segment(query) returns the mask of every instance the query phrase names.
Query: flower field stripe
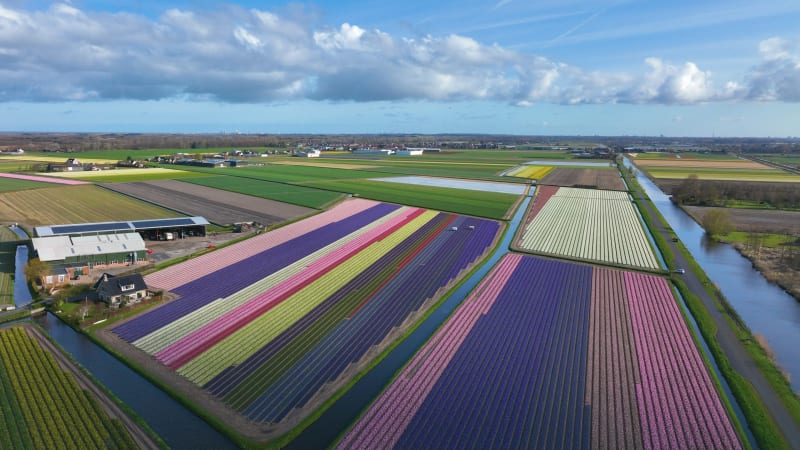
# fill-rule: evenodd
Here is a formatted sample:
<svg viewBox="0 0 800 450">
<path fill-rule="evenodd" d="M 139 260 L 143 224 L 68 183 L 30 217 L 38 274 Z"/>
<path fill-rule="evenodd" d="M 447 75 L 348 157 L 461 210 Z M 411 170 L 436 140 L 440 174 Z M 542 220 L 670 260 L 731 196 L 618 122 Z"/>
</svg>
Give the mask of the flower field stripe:
<svg viewBox="0 0 800 450">
<path fill-rule="evenodd" d="M 524 257 L 487 315 L 478 322 L 398 442 L 399 449 L 426 446 L 434 448 L 530 448 L 583 447 L 589 436 L 581 389 L 573 383 L 576 376 L 583 385 L 582 364 L 585 360 L 586 333 L 579 333 L 582 321 L 588 324 L 589 294 L 587 290 L 590 277 L 587 268 L 570 267 L 564 263 Z M 585 272 L 578 279 L 584 280 L 567 288 L 569 271 Z M 584 349 L 568 356 L 570 348 Z M 561 442 L 561 438 L 570 438 L 572 442 Z M 518 419 L 508 424 L 508 418 Z"/>
<path fill-rule="evenodd" d="M 400 246 L 396 247 L 325 301 L 338 300 L 332 312 L 319 319 L 299 337 L 273 353 L 268 360 L 258 358 L 262 365 L 247 373 L 247 378 L 230 390 L 225 397 L 225 402 L 235 409 L 244 409 L 264 393 L 265 388 L 276 381 L 310 351 L 359 305 L 363 304 L 365 299 L 369 299 L 405 267 L 397 264 L 409 253 L 415 251 L 430 234 L 441 232 L 442 225 L 451 218 L 439 213 L 436 219 L 428 223 L 435 226 L 420 229 Z M 252 362 L 250 357 L 242 366 Z M 267 345 L 270 346 L 281 337 Z"/>
<path fill-rule="evenodd" d="M 154 356 L 164 364 L 174 369 L 182 366 L 186 363 L 290 297 L 306 287 L 335 268 L 340 264 L 376 242 L 381 240 L 424 213 L 422 209 L 408 209 L 405 214 L 398 215 L 309 264 L 304 270 L 278 285 L 265 291 L 243 304 L 191 333 L 184 338 L 167 347 Z"/>
<path fill-rule="evenodd" d="M 226 402 L 235 407 L 239 403 L 248 403 L 246 395 L 257 395 L 281 373 L 312 347 L 352 311 L 355 305 L 372 296 L 376 285 L 382 286 L 401 269 L 396 263 L 420 246 L 428 236 L 435 235 L 452 216 L 440 213 L 401 243 L 311 311 L 241 364 L 227 369 L 203 387 L 215 396 L 224 396 Z"/>
<path fill-rule="evenodd" d="M 131 321 L 116 326 L 113 331 L 128 342 L 132 342 L 222 297 L 226 297 L 244 288 L 327 245 L 351 233 L 353 229 L 362 227 L 385 216 L 400 207 L 395 205 L 379 204 L 335 222 L 325 224 L 314 232 L 302 235 L 244 259 L 239 259 L 242 255 L 238 253 L 225 252 L 228 247 L 206 255 L 215 255 L 215 262 L 223 262 L 223 267 L 212 274 L 204 275 L 194 279 L 190 278 L 184 283 L 173 290 L 180 298 L 142 315 Z"/>
<path fill-rule="evenodd" d="M 519 262 L 521 255 L 509 255 L 503 259 L 464 302 L 460 308 L 416 355 L 388 388 L 340 443 L 337 448 L 390 448 L 394 446 L 449 362 L 479 318 L 487 312 Z"/>
<path fill-rule="evenodd" d="M 456 215 L 450 215 L 435 231 L 426 238 L 426 240 L 419 245 L 401 261 L 397 264 L 396 269 L 400 270 L 406 266 L 424 249 L 431 243 L 444 228 L 448 226 L 456 219 Z M 371 295 L 366 295 L 363 301 L 352 310 L 348 316 L 348 318 L 352 318 L 372 297 Z M 383 288 L 389 281 L 387 278 L 383 283 L 375 287 L 374 292 L 376 292 Z"/>
<path fill-rule="evenodd" d="M 636 389 L 640 381 L 628 303 L 625 293 L 625 280 L 622 271 L 594 267 L 592 277 L 592 308 L 589 327 L 589 350 L 588 354 L 585 403 L 592 407 L 591 448 L 643 448 Z"/>
<path fill-rule="evenodd" d="M 629 198 L 625 192 L 569 188 L 561 187 L 541 205 L 542 198 L 537 198 L 529 217 L 535 216 L 524 228 L 519 243 L 521 248 L 535 252 L 648 269 L 658 269 L 659 265 L 654 254 L 640 219 Z M 546 185 L 538 195 L 547 195 Z"/>
<path fill-rule="evenodd" d="M 637 353 L 642 382 L 637 391 L 645 448 L 716 448 L 727 449 L 742 447 L 693 341 L 668 285 L 664 279 L 641 274 L 625 273 L 625 282 L 636 341 Z"/>
<path fill-rule="evenodd" d="M 559 187 L 541 185 L 536 187 L 536 196 L 530 211 L 526 220 L 526 224 L 534 220 L 537 215 L 550 198 L 558 192 Z"/>
<path fill-rule="evenodd" d="M 427 299 L 445 291 L 453 265 L 464 264 L 460 257 L 473 246 L 479 246 L 486 251 L 495 234 L 485 234 L 485 230 L 497 230 L 497 222 L 461 217 L 456 223 L 460 231 L 440 233 L 440 238 L 423 251 L 416 260 L 397 276 L 351 319 L 342 322 L 314 348 L 310 351 L 275 383 L 266 390 L 260 398 L 244 411 L 245 415 L 252 420 L 263 422 L 276 422 L 282 420 L 293 408 L 304 405 L 325 383 L 336 380 L 351 364 L 363 358 L 373 346 L 383 341 L 393 328 L 401 324 L 414 311 L 418 310 Z M 477 234 L 464 228 L 470 224 L 475 224 Z"/>
<path fill-rule="evenodd" d="M 167 268 L 146 276 L 145 280 L 148 285 L 169 291 L 189 281 L 222 269 L 227 265 L 222 259 L 220 254 L 231 255 L 235 255 L 235 259 L 244 259 L 270 249 L 278 245 L 319 229 L 332 222 L 336 222 L 376 206 L 378 202 L 361 199 L 350 199 L 322 213 L 232 245 Z"/>
<path fill-rule="evenodd" d="M 400 208 L 338 240 L 268 276 L 227 297 L 216 300 L 172 322 L 133 342 L 133 344 L 149 354 L 155 354 L 197 329 L 218 318 L 268 290 L 286 281 L 306 269 L 310 264 L 385 222 L 404 212 L 407 208 Z"/>
<path fill-rule="evenodd" d="M 196 384 L 204 385 L 225 368 L 234 364 L 240 364 L 261 347 L 274 338 L 379 258 L 434 216 L 435 212 L 426 212 L 380 242 L 376 242 L 354 257 L 342 263 L 295 294 L 241 328 L 179 369 L 178 372 Z"/>
<path fill-rule="evenodd" d="M 33 181 L 49 183 L 55 184 L 70 185 L 81 185 L 90 184 L 90 183 L 83 181 L 67 179 L 63 179 L 43 176 L 25 175 L 21 174 L 9 173 L 0 173 L 0 177 L 4 178 L 17 179 L 29 181 Z"/>
<path fill-rule="evenodd" d="M 243 304 L 193 332 L 157 353 L 156 358 L 166 365 L 172 368 L 180 367 L 195 357 L 281 302 L 298 292 L 365 248 L 381 240 L 421 215 L 424 211 L 420 209 L 414 209 L 403 215 L 397 216 L 309 264 L 306 269 L 280 284 L 260 294 Z"/>
</svg>

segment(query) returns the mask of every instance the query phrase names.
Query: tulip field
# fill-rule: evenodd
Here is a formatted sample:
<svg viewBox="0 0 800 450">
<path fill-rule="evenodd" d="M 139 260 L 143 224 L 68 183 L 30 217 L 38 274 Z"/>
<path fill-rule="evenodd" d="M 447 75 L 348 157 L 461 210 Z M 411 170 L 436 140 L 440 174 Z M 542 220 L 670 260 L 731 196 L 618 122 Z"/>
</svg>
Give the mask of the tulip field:
<svg viewBox="0 0 800 450">
<path fill-rule="evenodd" d="M 332 395 L 331 385 L 341 385 L 357 373 L 359 364 L 367 363 L 392 341 L 398 330 L 412 321 L 490 250 L 501 226 L 495 221 L 353 198 L 315 216 L 167 268 L 144 277 L 149 287 L 174 292 L 181 297 L 112 328 L 112 332 L 201 388 L 253 422 L 264 424 L 279 423 L 295 410 Z"/>
<path fill-rule="evenodd" d="M 517 245 L 520 250 L 614 265 L 653 270 L 659 270 L 660 266 L 649 241 L 642 223 L 626 192 L 547 186 L 540 186 L 529 214 L 527 224 L 522 227 Z"/>
<path fill-rule="evenodd" d="M 659 276 L 508 253 L 411 360 L 338 443 L 338 448 L 703 448 L 740 449 L 742 444 L 696 347 L 667 281 Z"/>
</svg>

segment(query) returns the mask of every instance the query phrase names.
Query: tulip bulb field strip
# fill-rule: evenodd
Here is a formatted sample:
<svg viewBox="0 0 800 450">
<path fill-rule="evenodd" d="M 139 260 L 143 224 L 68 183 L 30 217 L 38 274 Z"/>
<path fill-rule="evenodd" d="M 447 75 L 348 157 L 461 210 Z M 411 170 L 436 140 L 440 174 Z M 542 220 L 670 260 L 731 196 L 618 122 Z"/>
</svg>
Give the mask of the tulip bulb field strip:
<svg viewBox="0 0 800 450">
<path fill-rule="evenodd" d="M 148 285 L 175 293 L 181 297 L 114 327 L 110 331 L 251 421 L 266 426 L 304 418 L 336 391 L 330 386 L 342 386 L 394 339 L 400 329 L 413 321 L 489 251 L 501 227 L 495 221 L 352 198 L 323 213 L 146 276 Z"/>
<path fill-rule="evenodd" d="M 338 448 L 689 448 L 741 449 L 741 442 L 706 369 L 666 280 L 658 276 L 508 253 L 411 360 L 338 443 Z"/>
<path fill-rule="evenodd" d="M 521 250 L 615 265 L 653 270 L 659 270 L 660 266 L 651 246 L 642 223 L 626 192 L 544 186 L 540 188 L 528 218 L 528 222 L 522 229 L 518 245 Z"/>
</svg>

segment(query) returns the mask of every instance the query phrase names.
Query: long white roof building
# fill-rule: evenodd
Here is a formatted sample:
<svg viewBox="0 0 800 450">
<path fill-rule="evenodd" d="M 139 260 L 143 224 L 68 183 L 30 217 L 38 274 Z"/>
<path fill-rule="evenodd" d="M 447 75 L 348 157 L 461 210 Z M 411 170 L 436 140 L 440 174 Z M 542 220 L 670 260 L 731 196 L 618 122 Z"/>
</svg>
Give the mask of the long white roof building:
<svg viewBox="0 0 800 450">
<path fill-rule="evenodd" d="M 65 236 L 57 236 L 32 238 L 33 247 L 38 254 L 41 261 L 62 261 L 70 257 L 133 252 L 146 250 L 146 244 L 138 232 L 128 233 L 82 236 L 73 237 Z"/>
</svg>

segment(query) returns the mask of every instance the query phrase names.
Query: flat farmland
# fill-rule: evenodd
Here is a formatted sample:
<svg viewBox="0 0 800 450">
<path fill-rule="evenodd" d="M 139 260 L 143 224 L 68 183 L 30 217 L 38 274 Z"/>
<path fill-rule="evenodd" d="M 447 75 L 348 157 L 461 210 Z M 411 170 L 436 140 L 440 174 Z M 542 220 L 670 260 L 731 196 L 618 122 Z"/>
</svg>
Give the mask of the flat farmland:
<svg viewBox="0 0 800 450">
<path fill-rule="evenodd" d="M 331 181 L 307 182 L 308 186 L 316 187 L 355 195 L 375 200 L 390 202 L 463 214 L 499 219 L 505 217 L 511 207 L 518 199 L 518 195 L 501 193 L 472 191 L 441 187 L 433 187 L 410 185 L 405 185 L 367 180 L 339 180 Z"/>
<path fill-rule="evenodd" d="M 341 193 L 311 187 L 274 182 L 258 179 L 245 178 L 234 176 L 219 175 L 199 178 L 190 178 L 183 180 L 193 184 L 215 188 L 238 193 L 316 209 L 321 209 L 341 198 Z"/>
<path fill-rule="evenodd" d="M 686 168 L 730 169 L 764 170 L 770 171 L 775 169 L 760 163 L 748 160 L 738 159 L 681 159 L 632 159 L 639 166 L 647 168 L 656 167 L 664 167 L 685 169 Z"/>
<path fill-rule="evenodd" d="M 34 181 L 14 179 L 10 178 L 6 178 L 0 177 L 0 193 L 5 192 L 17 191 L 29 189 L 40 188 L 51 186 L 53 185 L 51 184 Z"/>
<path fill-rule="evenodd" d="M 734 226 L 736 230 L 766 233 L 791 234 L 800 236 L 800 211 L 791 211 L 713 207 L 683 206 L 698 222 L 702 221 L 706 214 L 712 211 L 721 210 L 728 214 L 729 219 Z"/>
<path fill-rule="evenodd" d="M 505 172 L 504 175 L 506 176 L 540 180 L 553 170 L 553 166 L 525 165 L 521 165 Z"/>
<path fill-rule="evenodd" d="M 299 206 L 204 186 L 195 185 L 174 180 L 158 180 L 145 182 L 104 184 L 106 188 L 178 211 L 191 216 L 203 216 L 211 222 L 222 225 L 229 225 L 234 223 L 255 221 L 265 225 L 275 224 L 313 213 L 315 210 Z"/>
<path fill-rule="evenodd" d="M 494 182 L 488 181 L 469 180 L 446 178 L 442 178 L 422 176 L 399 176 L 395 177 L 371 179 L 374 181 L 380 181 L 384 182 L 406 184 L 419 186 L 438 187 L 477 191 L 522 195 L 526 191 L 527 186 L 522 184 Z"/>
<path fill-rule="evenodd" d="M 0 179 L 8 179 L 26 181 L 33 181 L 43 183 L 55 184 L 70 185 L 83 185 L 88 183 L 82 181 L 63 179 L 43 176 L 9 173 L 0 173 Z"/>
<path fill-rule="evenodd" d="M 128 169 L 120 169 L 101 171 L 63 172 L 51 174 L 52 176 L 72 179 L 89 181 L 99 183 L 145 181 L 149 180 L 182 178 L 202 176 L 196 173 L 187 171 L 163 168 L 132 168 Z"/>
<path fill-rule="evenodd" d="M 324 212 L 146 276 L 147 285 L 176 294 L 179 298 L 101 332 L 101 337 L 129 358 L 142 364 L 187 398 L 196 399 L 202 408 L 249 438 L 261 442 L 277 438 L 311 415 L 426 312 L 478 262 L 490 252 L 500 232 L 499 222 L 361 199 L 349 199 Z"/>
<path fill-rule="evenodd" d="M 583 189 L 563 187 L 540 186 L 529 211 L 528 222 L 520 228 L 515 247 L 522 251 L 558 256 L 613 265 L 654 270 L 661 269 L 642 223 L 626 192 Z"/>
<path fill-rule="evenodd" d="M 539 184 L 568 187 L 591 188 L 605 190 L 627 191 L 627 190 L 617 169 L 573 168 L 557 167 L 545 177 L 539 181 Z"/>
<path fill-rule="evenodd" d="M 509 253 L 500 262 L 403 369 L 339 442 L 338 448 L 595 448 L 687 448 L 734 449 L 742 447 L 736 428 L 697 349 L 668 283 L 662 277 Z"/>
<path fill-rule="evenodd" d="M 147 203 L 92 185 L 80 185 L 78 186 L 64 186 L 0 193 L 0 221 L 9 222 L 17 222 L 33 226 L 59 224 L 165 218 L 175 217 L 176 212 Z"/>
<path fill-rule="evenodd" d="M 737 159 L 649 159 L 632 158 L 631 161 L 639 168 L 647 172 L 654 179 L 684 179 L 691 175 L 695 175 L 702 180 L 743 181 L 752 182 L 800 182 L 800 175 L 792 174 L 754 161 Z"/>
</svg>

